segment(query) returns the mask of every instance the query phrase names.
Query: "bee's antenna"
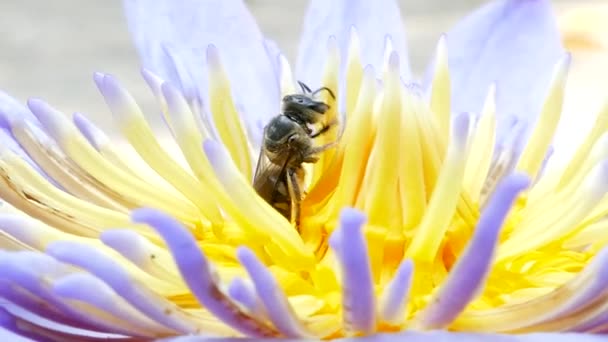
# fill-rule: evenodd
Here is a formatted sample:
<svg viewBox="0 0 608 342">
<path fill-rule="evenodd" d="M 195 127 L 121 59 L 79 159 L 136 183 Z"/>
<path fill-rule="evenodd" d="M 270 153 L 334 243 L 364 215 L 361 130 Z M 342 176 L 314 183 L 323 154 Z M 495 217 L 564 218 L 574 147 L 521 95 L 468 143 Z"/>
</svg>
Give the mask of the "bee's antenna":
<svg viewBox="0 0 608 342">
<path fill-rule="evenodd" d="M 313 96 L 322 91 L 325 90 L 329 93 L 331 97 L 335 100 L 336 98 L 332 90 L 327 87 L 324 86 L 314 91 L 311 95 L 313 95 Z"/>
<path fill-rule="evenodd" d="M 298 81 L 298 83 L 304 93 L 310 93 L 312 92 L 310 88 L 304 83 L 302 81 Z"/>
</svg>

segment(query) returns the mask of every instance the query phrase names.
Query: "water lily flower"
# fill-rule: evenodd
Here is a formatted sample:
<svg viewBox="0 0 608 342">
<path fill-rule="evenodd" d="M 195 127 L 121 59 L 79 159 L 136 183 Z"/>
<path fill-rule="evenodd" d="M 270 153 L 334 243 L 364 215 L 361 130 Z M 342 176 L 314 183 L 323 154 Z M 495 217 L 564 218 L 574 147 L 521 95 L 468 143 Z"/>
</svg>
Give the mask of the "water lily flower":
<svg viewBox="0 0 608 342">
<path fill-rule="evenodd" d="M 289 63 L 276 45 L 262 35 L 242 1 L 125 1 L 126 16 L 144 66 L 143 75 L 156 99 L 179 153 L 169 153 L 163 140 L 154 134 L 136 101 L 114 76 L 97 72 L 93 77 L 129 146 L 117 142 L 79 112 L 69 118 L 40 99 L 29 99 L 26 110 L 4 93 L 1 98 L 0 198 L 4 201 L 0 215 L 0 320 L 3 334 L 41 340 L 152 339 L 177 337 L 178 342 L 206 337 L 307 338 L 333 339 L 390 333 L 399 338 L 439 340 L 478 338 L 530 341 L 550 338 L 596 340 L 591 334 L 533 334 L 539 332 L 603 333 L 608 330 L 608 240 L 606 214 L 608 210 L 608 106 L 599 113 L 595 125 L 564 167 L 548 167 L 553 135 L 560 117 L 570 57 L 564 52 L 548 0 L 491 2 L 466 17 L 438 41 L 435 57 L 421 83 L 411 76 L 399 10 L 394 1 L 310 1 L 293 78 Z M 339 139 L 339 143 L 308 167 L 300 230 L 257 195 L 251 184 L 264 124 L 280 111 L 280 96 L 296 92 L 296 80 L 332 89 L 337 99 L 324 92 L 318 96 L 329 105 L 325 120 L 341 122 L 318 140 L 319 145 Z M 137 153 L 126 157 L 127 146 Z"/>
</svg>

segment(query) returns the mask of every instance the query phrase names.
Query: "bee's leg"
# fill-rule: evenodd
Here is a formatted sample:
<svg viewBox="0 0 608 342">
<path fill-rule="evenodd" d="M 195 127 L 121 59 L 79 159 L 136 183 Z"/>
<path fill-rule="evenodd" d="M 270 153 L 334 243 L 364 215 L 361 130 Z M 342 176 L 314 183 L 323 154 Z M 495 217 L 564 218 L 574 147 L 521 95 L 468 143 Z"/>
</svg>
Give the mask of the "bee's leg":
<svg viewBox="0 0 608 342">
<path fill-rule="evenodd" d="M 325 125 L 318 131 L 310 135 L 311 138 L 315 138 L 327 132 L 331 127 L 331 125 Z"/>
<path fill-rule="evenodd" d="M 287 169 L 287 180 L 290 197 L 292 201 L 291 210 L 291 220 L 295 226 L 296 231 L 300 232 L 300 223 L 301 207 L 300 209 L 302 198 L 302 189 L 301 189 L 297 178 L 296 169 Z"/>
<path fill-rule="evenodd" d="M 311 148 L 309 152 L 311 156 L 313 156 L 325 151 L 338 145 L 339 141 L 340 140 L 337 140 L 330 143 L 323 145 Z"/>
<path fill-rule="evenodd" d="M 318 131 L 310 135 L 311 138 L 315 138 L 327 132 L 333 127 L 338 124 L 338 122 L 337 120 L 333 120 L 333 121 L 329 123 L 326 125 L 322 126 L 322 128 Z"/>
</svg>

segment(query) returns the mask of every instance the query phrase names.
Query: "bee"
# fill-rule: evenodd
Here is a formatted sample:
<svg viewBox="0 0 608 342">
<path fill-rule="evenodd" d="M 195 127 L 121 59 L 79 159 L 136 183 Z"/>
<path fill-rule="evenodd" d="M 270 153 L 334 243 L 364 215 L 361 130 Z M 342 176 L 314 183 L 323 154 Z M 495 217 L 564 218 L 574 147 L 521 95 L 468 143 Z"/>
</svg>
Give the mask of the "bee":
<svg viewBox="0 0 608 342">
<path fill-rule="evenodd" d="M 334 93 L 326 86 L 313 91 L 303 82 L 297 81 L 302 90 L 301 94 L 286 95 L 282 100 L 282 112 L 270 120 L 264 128 L 263 141 L 254 176 L 253 187 L 262 198 L 292 223 L 299 232 L 300 225 L 300 207 L 304 194 L 304 185 L 305 171 L 302 163 L 316 163 L 319 159 L 319 154 L 337 144 L 337 140 L 321 146 L 314 146 L 314 139 L 329 131 L 335 123 L 323 124 L 324 115 L 330 107 L 326 102 L 315 100 L 315 96 L 322 91 L 327 91 L 331 97 L 335 99 Z"/>
</svg>

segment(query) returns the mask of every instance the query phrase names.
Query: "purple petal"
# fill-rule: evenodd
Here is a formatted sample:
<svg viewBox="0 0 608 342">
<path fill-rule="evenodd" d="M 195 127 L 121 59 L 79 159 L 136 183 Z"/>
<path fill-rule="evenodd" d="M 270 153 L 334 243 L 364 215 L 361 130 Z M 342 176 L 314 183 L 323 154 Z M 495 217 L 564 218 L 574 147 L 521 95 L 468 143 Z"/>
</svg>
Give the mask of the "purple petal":
<svg viewBox="0 0 608 342">
<path fill-rule="evenodd" d="M 175 280 L 173 279 L 179 279 L 179 275 L 176 270 L 161 266 L 162 262 L 158 262 L 160 258 L 165 258 L 166 250 L 151 242 L 143 236 L 134 231 L 126 229 L 113 229 L 102 232 L 99 239 L 106 245 L 113 249 L 144 271 L 158 278 Z"/>
<path fill-rule="evenodd" d="M 380 310 L 381 319 L 387 322 L 391 322 L 402 323 L 400 322 L 404 317 L 404 311 L 407 304 L 407 296 L 411 283 L 413 271 L 413 262 L 409 259 L 402 261 L 393 278 L 387 286 L 383 295 L 383 304 Z"/>
<path fill-rule="evenodd" d="M 136 223 L 143 223 L 151 226 L 159 233 L 171 251 L 180 272 L 191 291 L 203 306 L 226 324 L 247 335 L 260 337 L 279 336 L 279 332 L 252 317 L 247 315 L 218 288 L 216 277 L 206 257 L 202 254 L 198 245 L 191 234 L 177 221 L 171 217 L 156 210 L 147 208 L 143 208 L 132 211 L 132 220 Z"/>
<path fill-rule="evenodd" d="M 545 320 L 555 317 L 565 316 L 569 313 L 574 312 L 602 298 L 608 288 L 608 248 L 604 248 L 597 255 L 592 262 L 585 270 L 592 269 L 594 277 L 589 283 L 586 283 L 584 289 L 574 294 L 572 299 L 568 303 L 552 314 Z M 582 332 L 594 330 L 600 327 L 608 324 L 608 308 L 604 304 L 596 314 L 589 319 L 586 319 L 567 330 L 571 331 Z"/>
<path fill-rule="evenodd" d="M 36 118 L 32 114 L 26 107 L 4 92 L 0 91 L 0 126 L 5 127 L 9 124 L 15 120 L 19 119 L 23 119 L 28 120 L 33 122 L 37 122 Z"/>
<path fill-rule="evenodd" d="M 26 120 L 37 125 L 39 124 L 36 118 L 26 107 L 19 103 L 13 98 L 0 90 L 0 144 L 16 154 L 22 158 L 35 169 L 39 173 L 49 179 L 49 178 L 39 166 L 32 160 L 28 154 L 20 145 L 16 140 L 11 131 L 11 126 L 16 122 L 22 120 Z"/>
<path fill-rule="evenodd" d="M 119 252 L 123 256 L 135 264 L 141 267 L 147 264 L 150 259 L 149 242 L 142 237 L 142 236 L 131 230 L 113 230 L 115 229 L 105 231 L 101 234 L 100 239 L 104 244 Z"/>
<path fill-rule="evenodd" d="M 163 325 L 184 333 L 196 332 L 198 327 L 194 324 L 190 318 L 182 314 L 175 304 L 137 284 L 135 280 L 130 277 L 127 272 L 114 261 L 99 251 L 82 244 L 65 241 L 51 242 L 47 247 L 48 254 L 64 262 L 76 265 L 87 270 L 103 281 L 130 304 L 150 318 Z"/>
<path fill-rule="evenodd" d="M 2 303 L 5 299 L 16 305 L 21 307 L 39 316 L 64 324 L 77 327 L 87 327 L 80 322 L 62 314 L 55 308 L 46 305 L 45 301 L 35 295 L 27 294 L 27 292 L 6 282 L 0 282 L 0 303 Z M 92 328 L 89 325 L 88 328 Z"/>
<path fill-rule="evenodd" d="M 125 111 L 127 112 L 134 108 L 138 108 L 133 98 L 130 94 L 120 83 L 116 78 L 108 74 L 103 74 L 103 77 L 95 80 L 99 90 L 102 94 L 106 103 L 117 121 L 126 116 Z"/>
<path fill-rule="evenodd" d="M 208 1 L 186 0 L 178 2 L 167 0 L 160 0 L 152 2 L 140 0 L 124 0 L 128 25 L 145 68 L 176 85 L 181 85 L 181 89 L 187 96 L 195 91 L 204 103 L 208 103 L 208 74 L 205 51 L 208 45 L 213 44 L 218 48 L 230 81 L 237 108 L 249 108 L 247 122 L 255 122 L 260 119 L 265 122 L 279 110 L 279 85 L 272 61 L 268 54 L 267 45 L 254 19 L 242 1 L 206 0 Z"/>
<path fill-rule="evenodd" d="M 59 310 L 66 315 L 93 327 L 100 331 L 105 331 L 128 335 L 132 334 L 137 335 L 134 331 L 126 330 L 115 326 L 97 317 L 85 314 L 81 311 L 74 308 L 67 304 L 64 300 L 47 289 L 40 281 L 40 276 L 55 277 L 67 274 L 67 266 L 61 264 L 47 255 L 30 252 L 14 252 L 12 253 L 0 253 L 0 278 L 8 281 L 23 288 L 39 297 L 53 307 Z"/>
<path fill-rule="evenodd" d="M 26 341 L 53 341 L 35 332 L 24 329 L 16 317 L 2 307 L 0 307 L 0 340 L 5 341 L 13 341 L 17 342 Z"/>
<path fill-rule="evenodd" d="M 73 117 L 73 121 L 75 125 L 78 129 L 94 148 L 98 150 L 102 146 L 107 143 L 109 139 L 103 131 L 96 126 L 87 118 L 83 114 L 79 113 L 74 113 Z"/>
<path fill-rule="evenodd" d="M 499 185 L 480 216 L 475 232 L 465 251 L 451 271 L 438 293 L 429 305 L 420 315 L 420 325 L 425 328 L 442 328 L 452 322 L 476 295 L 483 285 L 488 271 L 493 261 L 493 257 L 499 232 L 503 222 L 510 210 L 518 194 L 530 184 L 527 176 L 523 174 L 513 174 L 505 178 Z"/>
<path fill-rule="evenodd" d="M 253 252 L 244 247 L 240 247 L 237 251 L 237 257 L 248 273 L 252 280 L 256 289 L 258 295 L 265 307 L 269 319 L 278 329 L 281 333 L 287 337 L 294 338 L 311 337 L 311 335 L 300 322 L 295 315 L 284 294 L 277 284 L 271 272 L 258 259 Z"/>
<path fill-rule="evenodd" d="M 582 334 L 542 333 L 523 335 L 490 334 L 478 333 L 456 332 L 443 331 L 439 331 L 422 332 L 408 331 L 395 334 L 388 334 L 376 335 L 363 340 L 367 342 L 395 342 L 399 341 L 416 342 L 517 342 L 544 342 L 548 341 L 555 342 L 597 342 L 604 341 L 606 337 Z M 349 341 L 356 342 L 357 338 L 348 338 L 337 341 Z"/>
<path fill-rule="evenodd" d="M 114 320 L 125 323 L 139 331 L 145 331 L 148 336 L 171 335 L 175 333 L 174 331 L 160 326 L 148 319 L 132 307 L 128 305 L 110 288 L 103 282 L 97 278 L 87 273 L 75 273 L 56 280 L 53 285 L 53 291 L 57 294 L 65 298 L 82 302 L 87 303 L 111 315 Z"/>
<path fill-rule="evenodd" d="M 608 248 L 603 248 L 596 256 L 590 266 L 594 269 L 592 281 L 586 283 L 583 289 L 574 293 L 570 299 L 565 305 L 554 311 L 543 319 L 548 320 L 575 312 L 596 300 L 608 289 Z"/>
<path fill-rule="evenodd" d="M 245 280 L 239 277 L 234 277 L 228 287 L 228 292 L 231 298 L 232 298 L 248 309 L 251 314 L 258 317 L 263 317 L 267 318 L 267 314 L 264 309 L 263 305 L 257 295 L 254 288 L 248 284 Z"/>
<path fill-rule="evenodd" d="M 408 331 L 392 334 L 379 334 L 371 336 L 336 339 L 335 341 L 348 342 L 355 342 L 359 341 L 370 342 L 470 342 L 544 342 L 548 341 L 555 342 L 601 342 L 605 341 L 606 337 L 602 336 L 587 334 L 557 333 L 539 333 L 519 335 L 493 334 L 439 331 L 422 332 Z M 184 336 L 158 340 L 161 342 L 200 342 L 207 341 L 206 338 L 194 336 Z M 231 341 L 238 342 L 238 338 Z"/>
<path fill-rule="evenodd" d="M 361 230 L 366 218 L 364 214 L 357 210 L 345 207 L 340 214 L 340 226 L 332 235 L 339 234 L 339 238 L 330 238 L 330 244 L 338 256 L 341 267 L 343 283 L 342 296 L 344 311 L 344 324 L 350 329 L 356 332 L 370 333 L 375 330 L 376 321 L 375 312 L 376 308 L 371 269 L 366 243 Z"/>
<path fill-rule="evenodd" d="M 547 90 L 554 64 L 562 57 L 564 52 L 551 8 L 549 0 L 522 1 L 518 0 L 503 0 L 491 2 L 468 16 L 447 33 L 450 75 L 452 82 L 452 111 L 480 113 L 489 85 L 495 81 L 497 88 L 496 109 L 499 115 L 498 127 L 504 127 L 509 116 L 526 119 L 533 118 L 538 114 Z"/>
<path fill-rule="evenodd" d="M 61 140 L 66 135 L 66 131 L 70 129 L 68 125 L 68 119 L 60 112 L 47 103 L 40 99 L 32 98 L 27 101 L 27 104 L 30 109 L 44 128 L 46 133 L 53 138 L 59 143 L 61 144 Z"/>
<path fill-rule="evenodd" d="M 336 37 L 341 54 L 341 70 L 344 70 L 347 58 L 351 27 L 355 27 L 359 35 L 361 50 L 361 60 L 363 65 L 373 64 L 375 70 L 380 72 L 383 68 L 386 39 L 387 35 L 391 37 L 393 50 L 398 53 L 402 61 L 401 75 L 405 78 L 409 78 L 410 74 L 408 63 L 405 32 L 398 4 L 393 0 L 368 1 L 362 0 L 336 0 L 332 1 L 318 0 L 312 0 L 307 10 L 300 42 L 296 68 L 296 77 L 313 87 L 319 87 L 327 51 L 325 43 L 331 35 Z"/>
<path fill-rule="evenodd" d="M 18 335 L 30 337 L 38 341 L 102 341 L 114 341 L 118 342 L 125 341 L 131 341 L 134 339 L 121 335 L 103 333 L 81 329 L 56 323 L 37 316 L 35 314 L 17 306 L 10 305 L 0 308 L 0 326 L 4 327 Z M 16 341 L 12 339 L 7 341 Z"/>
</svg>

